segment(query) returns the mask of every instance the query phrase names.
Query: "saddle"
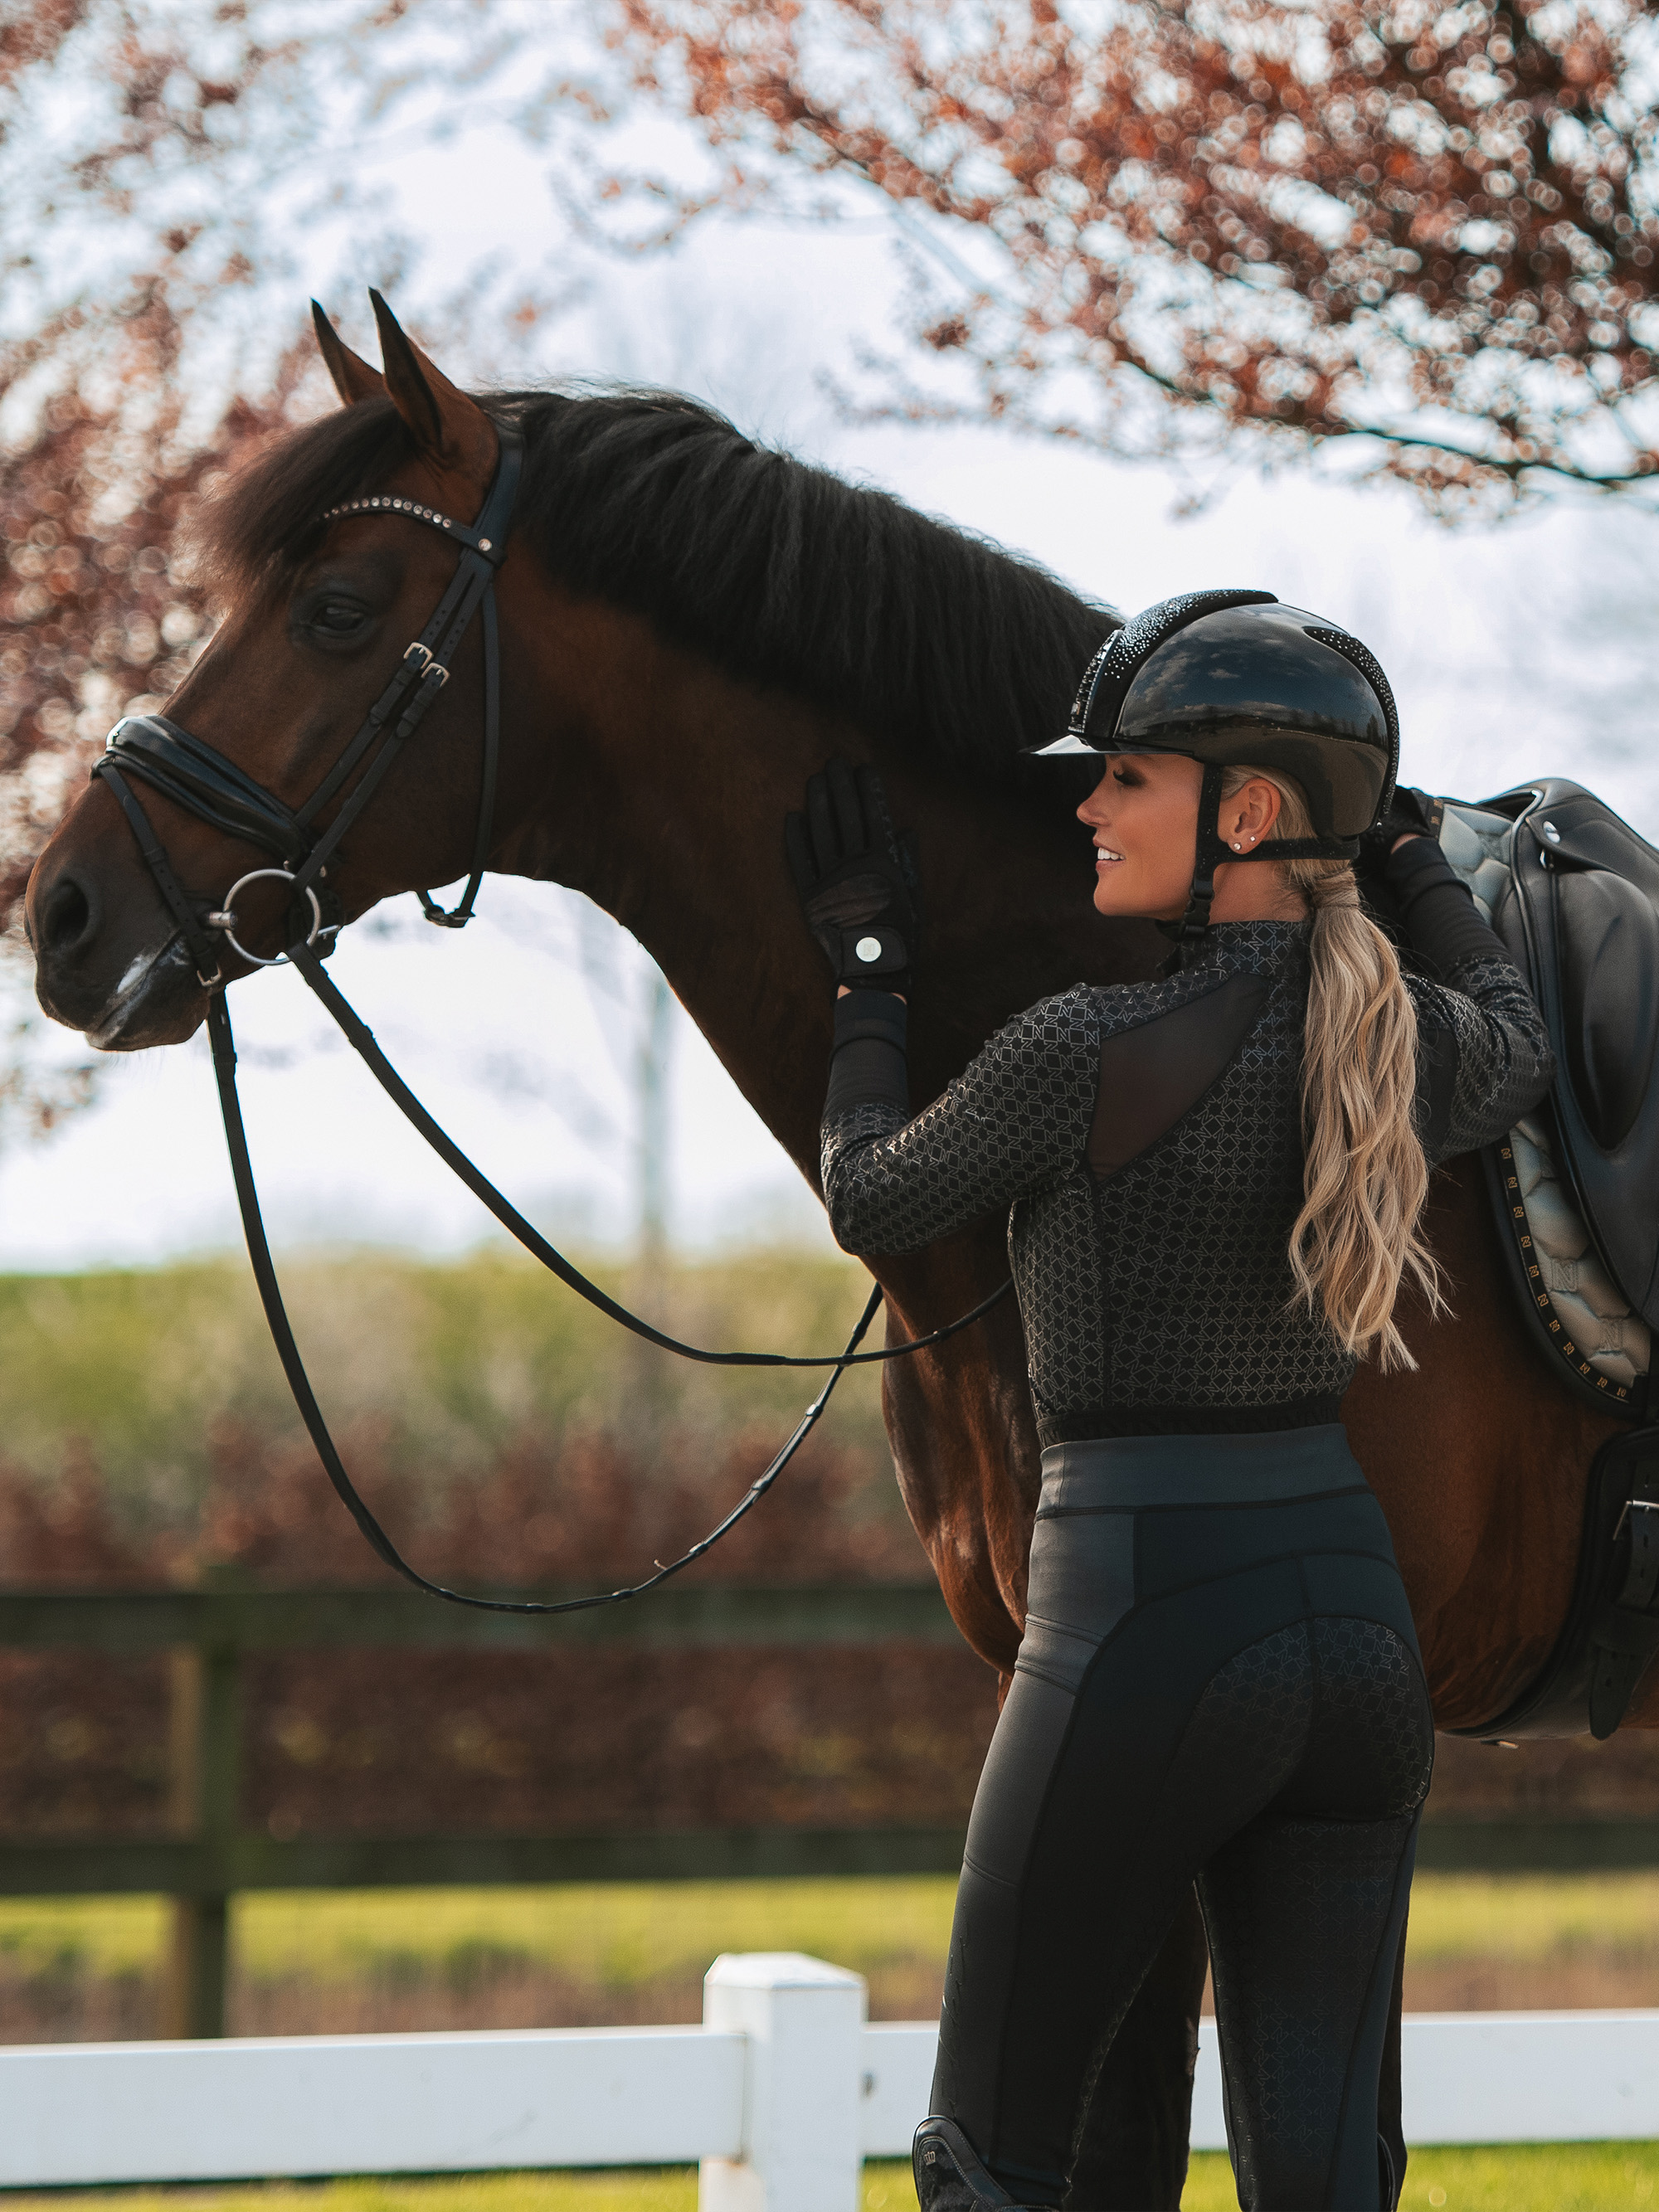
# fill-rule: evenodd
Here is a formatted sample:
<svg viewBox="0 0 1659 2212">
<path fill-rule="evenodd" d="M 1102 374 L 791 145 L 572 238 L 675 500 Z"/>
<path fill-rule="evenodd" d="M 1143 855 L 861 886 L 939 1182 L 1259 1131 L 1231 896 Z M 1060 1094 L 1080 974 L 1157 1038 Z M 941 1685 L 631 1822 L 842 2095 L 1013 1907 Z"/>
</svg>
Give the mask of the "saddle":
<svg viewBox="0 0 1659 2212">
<path fill-rule="evenodd" d="M 1503 1715 L 1467 1733 L 1490 1741 L 1614 1731 L 1659 1644 L 1659 1426 L 1650 1423 L 1651 1336 L 1659 1317 L 1659 854 L 1592 793 L 1565 780 L 1544 779 L 1478 805 L 1439 801 L 1441 848 L 1528 981 L 1542 1012 L 1559 1072 L 1550 1098 L 1482 1157 L 1512 1286 L 1562 1385 L 1634 1425 L 1604 1443 L 1590 1470 L 1575 1590 L 1562 1635 L 1540 1676 Z"/>
</svg>

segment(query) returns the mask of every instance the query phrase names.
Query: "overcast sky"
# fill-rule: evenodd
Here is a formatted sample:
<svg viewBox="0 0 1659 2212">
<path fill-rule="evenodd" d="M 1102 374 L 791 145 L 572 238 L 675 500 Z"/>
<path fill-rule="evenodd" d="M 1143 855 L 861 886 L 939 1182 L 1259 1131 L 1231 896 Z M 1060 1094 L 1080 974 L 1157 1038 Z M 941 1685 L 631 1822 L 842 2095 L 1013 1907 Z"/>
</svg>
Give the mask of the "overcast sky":
<svg viewBox="0 0 1659 2212">
<path fill-rule="evenodd" d="M 1405 780 L 1473 798 L 1542 770 L 1589 782 L 1648 835 L 1659 835 L 1659 787 L 1647 706 L 1659 523 L 1567 500 L 1501 526 L 1448 532 L 1395 489 L 1348 488 L 1297 470 L 1265 475 L 1255 448 L 1201 474 L 1127 466 L 988 431 L 854 424 L 840 416 L 819 378 L 850 369 L 860 339 L 893 346 L 887 319 L 904 276 L 884 215 L 837 228 L 723 222 L 659 258 L 605 262 L 573 246 L 530 155 L 478 133 L 437 149 L 389 154 L 378 173 L 388 204 L 427 250 L 393 303 L 413 317 L 454 270 L 497 256 L 556 269 L 563 252 L 582 290 L 538 339 L 546 373 L 669 384 L 715 402 L 746 430 L 1042 559 L 1077 588 L 1131 610 L 1186 587 L 1255 584 L 1353 628 L 1383 660 L 1401 702 Z M 626 1071 L 644 977 L 640 956 L 611 924 L 556 887 L 487 883 L 477 923 L 461 934 L 422 927 L 412 899 L 347 933 L 333 969 L 416 1088 L 526 1208 L 591 1246 L 626 1242 L 635 1204 Z M 204 1042 L 106 1062 L 97 1103 L 49 1140 L 0 1156 L 0 1267 L 39 1268 L 149 1261 L 236 1243 L 238 1235 Z M 244 1056 L 246 1108 L 275 1242 L 371 1239 L 438 1253 L 465 1249 L 489 1224 L 404 1128 L 290 976 L 264 974 L 237 985 L 230 1000 Z M 691 1249 L 776 1236 L 827 1243 L 817 1206 L 688 1024 L 678 1017 L 672 1051 L 674 1235 Z M 372 354 L 366 303 L 338 279 L 339 244 L 319 234 L 314 280 L 296 240 L 297 293 L 321 285 L 354 343 Z M 55 1036 L 52 1049 L 77 1056 L 79 1040 Z"/>
</svg>

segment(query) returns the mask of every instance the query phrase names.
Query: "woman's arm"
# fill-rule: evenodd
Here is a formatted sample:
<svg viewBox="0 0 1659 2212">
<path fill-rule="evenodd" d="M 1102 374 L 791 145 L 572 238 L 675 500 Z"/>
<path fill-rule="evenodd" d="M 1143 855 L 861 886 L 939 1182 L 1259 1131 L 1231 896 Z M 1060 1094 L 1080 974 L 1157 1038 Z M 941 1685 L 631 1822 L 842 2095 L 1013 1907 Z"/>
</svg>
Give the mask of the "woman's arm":
<svg viewBox="0 0 1659 2212">
<path fill-rule="evenodd" d="M 996 1034 L 942 1096 L 912 1119 L 908 1111 L 905 1002 L 889 993 L 850 989 L 836 1001 L 835 1047 L 822 1129 L 822 1182 L 831 1226 L 842 1248 L 854 1253 L 894 1253 L 918 1249 L 1012 1202 L 1083 1158 L 1099 1082 L 1099 1024 L 1092 993 L 1081 987 L 1030 1008 Z"/>
<path fill-rule="evenodd" d="M 1425 1152 L 1431 1164 L 1498 1139 L 1546 1095 L 1554 1077 L 1554 1063 L 1538 1007 L 1503 943 L 1480 918 L 1470 894 L 1432 838 L 1413 836 L 1396 845 L 1385 870 L 1411 945 L 1440 980 L 1406 979 L 1417 1008 L 1419 1033 L 1419 1118 Z"/>
</svg>

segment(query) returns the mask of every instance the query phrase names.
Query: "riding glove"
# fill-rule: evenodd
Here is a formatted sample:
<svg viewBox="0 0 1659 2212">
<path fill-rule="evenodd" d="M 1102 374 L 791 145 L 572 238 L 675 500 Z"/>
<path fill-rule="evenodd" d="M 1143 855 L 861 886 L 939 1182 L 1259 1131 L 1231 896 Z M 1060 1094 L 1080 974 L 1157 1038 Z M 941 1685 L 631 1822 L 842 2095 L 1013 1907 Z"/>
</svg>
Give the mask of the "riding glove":
<svg viewBox="0 0 1659 2212">
<path fill-rule="evenodd" d="M 1399 786 L 1393 793 L 1388 811 L 1363 835 L 1358 871 L 1363 876 L 1382 876 L 1395 844 L 1401 836 L 1425 836 L 1437 841 L 1444 801 L 1415 787 Z"/>
<path fill-rule="evenodd" d="M 807 781 L 805 813 L 789 813 L 785 824 L 787 854 L 809 927 L 830 963 L 837 984 L 907 994 L 918 933 L 917 878 L 913 839 L 894 832 L 878 772 L 866 765 L 854 769 L 838 757 Z"/>
</svg>

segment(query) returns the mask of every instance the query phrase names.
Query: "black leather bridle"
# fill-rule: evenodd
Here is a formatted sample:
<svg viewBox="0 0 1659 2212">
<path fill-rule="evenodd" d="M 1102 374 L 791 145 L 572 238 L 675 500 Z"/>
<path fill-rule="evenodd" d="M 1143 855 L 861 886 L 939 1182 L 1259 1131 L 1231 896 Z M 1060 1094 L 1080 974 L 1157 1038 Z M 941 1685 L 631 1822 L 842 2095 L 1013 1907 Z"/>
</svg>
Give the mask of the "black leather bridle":
<svg viewBox="0 0 1659 2212">
<path fill-rule="evenodd" d="M 481 613 L 483 635 L 484 711 L 481 791 L 471 875 L 460 902 L 447 913 L 423 890 L 419 894 L 428 921 L 460 928 L 471 919 L 492 840 L 500 741 L 499 641 L 494 582 L 505 553 L 522 469 L 523 443 L 516 429 L 502 427 L 497 469 L 480 514 L 470 527 L 413 500 L 379 494 L 342 502 L 318 518 L 318 527 L 358 514 L 400 515 L 437 529 L 461 549 L 456 573 L 419 638 L 407 646 L 397 670 L 331 769 L 300 807 L 293 810 L 227 757 L 162 714 L 126 718 L 117 723 L 92 774 L 106 782 L 119 802 L 196 964 L 198 981 L 210 989 L 221 981 L 216 933 L 256 965 L 274 965 L 237 944 L 233 899 L 244 884 L 259 878 L 285 878 L 293 886 L 289 933 L 309 948 L 337 933 L 343 920 L 328 880 L 329 863 L 449 679 L 453 655 L 475 613 Z M 137 778 L 226 835 L 265 849 L 280 865 L 246 872 L 228 892 L 219 908 L 202 913 L 187 899 L 127 777 Z M 361 769 L 360 779 L 325 829 L 319 819 Z"/>
<path fill-rule="evenodd" d="M 544 1238 L 450 1139 L 403 1081 L 321 964 L 344 919 L 328 874 L 333 856 L 449 678 L 451 659 L 475 613 L 483 615 L 484 715 L 481 796 L 471 874 L 461 900 L 447 912 L 424 890 L 418 894 L 428 921 L 457 929 L 469 922 L 491 848 L 500 744 L 499 638 L 493 582 L 505 554 L 522 465 L 522 438 L 501 425 L 499 465 L 482 510 L 471 528 L 416 501 L 385 494 L 353 499 L 319 516 L 319 527 L 356 514 L 400 515 L 440 530 L 461 547 L 456 574 L 422 633 L 332 768 L 297 810 L 286 805 L 216 749 L 161 714 L 125 718 L 116 725 L 92 774 L 106 782 L 122 809 L 210 998 L 207 1020 L 222 1111 L 249 1255 L 270 1329 L 298 1409 L 335 1491 L 382 1562 L 426 1594 L 476 1608 L 509 1613 L 561 1613 L 626 1601 L 652 1589 L 702 1556 L 766 1493 L 811 1431 L 848 1366 L 903 1357 L 943 1341 L 976 1322 L 1012 1289 L 1011 1279 L 949 1326 L 872 1352 L 859 1349 L 884 1296 L 878 1284 L 840 1355 L 816 1356 L 710 1351 L 679 1341 L 620 1306 Z M 234 1037 L 219 961 L 220 939 L 256 965 L 277 965 L 238 945 L 233 899 L 244 884 L 264 878 L 291 884 L 285 953 L 398 1109 L 512 1236 L 567 1286 L 629 1331 L 660 1348 L 705 1364 L 830 1369 L 822 1389 L 775 1458 L 718 1527 L 685 1553 L 634 1586 L 550 1603 L 485 1599 L 433 1583 L 404 1559 L 350 1480 L 310 1384 L 289 1323 L 264 1229 L 238 1094 Z M 217 908 L 204 908 L 186 895 L 128 778 L 146 783 L 199 820 L 270 854 L 279 865 L 244 873 Z M 325 828 L 318 819 L 361 768 L 361 776 Z"/>
</svg>

